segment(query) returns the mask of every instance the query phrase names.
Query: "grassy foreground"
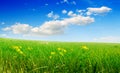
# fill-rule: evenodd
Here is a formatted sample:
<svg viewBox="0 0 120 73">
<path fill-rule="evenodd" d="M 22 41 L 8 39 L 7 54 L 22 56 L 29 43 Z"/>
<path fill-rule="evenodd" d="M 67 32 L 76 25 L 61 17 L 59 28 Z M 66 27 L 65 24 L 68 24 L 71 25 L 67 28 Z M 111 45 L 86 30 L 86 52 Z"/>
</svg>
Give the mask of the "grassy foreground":
<svg viewBox="0 0 120 73">
<path fill-rule="evenodd" d="M 35 41 L 20 40 L 10 39 L 6 39 L 0 38 L 0 73 L 120 73 L 120 44 L 104 43 L 86 43 L 68 42 L 53 42 Z"/>
</svg>

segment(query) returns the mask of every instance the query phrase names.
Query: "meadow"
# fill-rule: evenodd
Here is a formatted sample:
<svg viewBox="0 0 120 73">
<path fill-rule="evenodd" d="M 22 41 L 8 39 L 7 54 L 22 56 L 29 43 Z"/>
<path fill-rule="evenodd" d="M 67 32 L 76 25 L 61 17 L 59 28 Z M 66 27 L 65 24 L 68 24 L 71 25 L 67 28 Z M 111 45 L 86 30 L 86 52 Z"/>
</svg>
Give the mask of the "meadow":
<svg viewBox="0 0 120 73">
<path fill-rule="evenodd" d="M 120 44 L 116 43 L 96 43 L 74 42 L 59 42 L 41 41 L 23 40 L 12 39 L 8 39 L 0 38 L 0 73 L 120 73 Z"/>
</svg>

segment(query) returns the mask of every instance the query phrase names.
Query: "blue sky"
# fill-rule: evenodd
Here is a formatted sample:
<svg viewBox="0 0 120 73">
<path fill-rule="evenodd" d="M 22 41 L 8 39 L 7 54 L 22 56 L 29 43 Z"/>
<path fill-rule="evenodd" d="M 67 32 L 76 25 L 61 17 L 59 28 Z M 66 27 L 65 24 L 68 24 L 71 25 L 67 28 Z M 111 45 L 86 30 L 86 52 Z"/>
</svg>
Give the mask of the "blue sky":
<svg viewBox="0 0 120 73">
<path fill-rule="evenodd" d="M 42 40 L 61 41 L 70 41 L 96 42 L 120 42 L 120 1 L 118 0 L 0 0 L 0 37 L 13 38 L 25 39 Z"/>
</svg>

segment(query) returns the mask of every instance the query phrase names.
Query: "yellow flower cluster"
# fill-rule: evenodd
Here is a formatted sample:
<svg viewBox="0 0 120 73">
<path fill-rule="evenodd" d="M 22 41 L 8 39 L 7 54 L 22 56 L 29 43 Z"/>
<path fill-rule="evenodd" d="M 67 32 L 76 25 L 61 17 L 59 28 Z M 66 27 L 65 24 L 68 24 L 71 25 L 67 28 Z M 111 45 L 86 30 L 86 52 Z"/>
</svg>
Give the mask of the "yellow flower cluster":
<svg viewBox="0 0 120 73">
<path fill-rule="evenodd" d="M 57 54 L 55 53 L 57 52 L 51 52 L 51 55 L 48 57 L 51 59 L 53 55 Z"/>
<path fill-rule="evenodd" d="M 66 49 L 62 48 L 58 48 L 58 51 L 62 51 L 66 53 L 68 51 Z"/>
<path fill-rule="evenodd" d="M 64 54 L 68 51 L 66 49 L 62 48 L 57 48 L 58 52 L 58 55 L 64 56 Z M 57 53 L 52 51 L 50 54 L 49 58 L 51 59 L 56 53 L 57 55 Z"/>
<path fill-rule="evenodd" d="M 89 50 L 89 48 L 88 47 L 84 45 L 83 47 L 82 45 L 82 49 Z"/>
<path fill-rule="evenodd" d="M 25 56 L 23 52 L 21 50 L 22 47 L 20 46 L 12 46 L 12 48 L 18 52 L 20 54 L 24 56 Z"/>
<path fill-rule="evenodd" d="M 63 56 L 65 55 L 63 54 L 67 52 L 67 50 L 63 48 L 57 48 L 59 52 L 60 55 Z"/>
<path fill-rule="evenodd" d="M 51 52 L 51 55 L 57 54 L 55 52 Z"/>
</svg>

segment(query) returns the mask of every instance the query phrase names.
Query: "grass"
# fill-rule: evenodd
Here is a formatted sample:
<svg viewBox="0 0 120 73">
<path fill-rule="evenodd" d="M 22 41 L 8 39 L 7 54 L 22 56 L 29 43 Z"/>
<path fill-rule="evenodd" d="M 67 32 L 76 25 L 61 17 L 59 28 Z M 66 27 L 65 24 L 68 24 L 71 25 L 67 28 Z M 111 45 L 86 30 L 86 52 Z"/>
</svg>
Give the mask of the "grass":
<svg viewBox="0 0 120 73">
<path fill-rule="evenodd" d="M 87 43 L 69 42 L 54 42 L 40 41 L 36 41 L 22 40 L 8 39 L 0 38 L 0 73 L 120 73 L 120 44 L 114 43 Z"/>
</svg>

